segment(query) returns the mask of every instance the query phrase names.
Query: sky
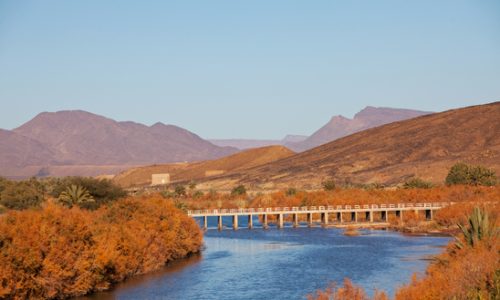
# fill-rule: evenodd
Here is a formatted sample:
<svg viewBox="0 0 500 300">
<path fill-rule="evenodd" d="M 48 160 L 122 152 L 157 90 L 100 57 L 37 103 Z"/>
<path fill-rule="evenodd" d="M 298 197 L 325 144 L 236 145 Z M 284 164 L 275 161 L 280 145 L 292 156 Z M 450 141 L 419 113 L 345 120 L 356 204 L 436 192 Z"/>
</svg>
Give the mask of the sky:
<svg viewBox="0 0 500 300">
<path fill-rule="evenodd" d="M 290 0 L 110 1 L 97 0 L 75 1 L 0 1 L 0 128 L 13 129 L 44 111 L 82 109 L 120 121 L 130 120 L 150 125 L 159 122 L 181 126 L 206 138 L 243 138 L 278 139 L 287 134 L 311 134 L 335 115 L 350 117 L 367 105 L 438 111 L 500 100 L 500 1 L 422 0 L 418 1 Z"/>
</svg>

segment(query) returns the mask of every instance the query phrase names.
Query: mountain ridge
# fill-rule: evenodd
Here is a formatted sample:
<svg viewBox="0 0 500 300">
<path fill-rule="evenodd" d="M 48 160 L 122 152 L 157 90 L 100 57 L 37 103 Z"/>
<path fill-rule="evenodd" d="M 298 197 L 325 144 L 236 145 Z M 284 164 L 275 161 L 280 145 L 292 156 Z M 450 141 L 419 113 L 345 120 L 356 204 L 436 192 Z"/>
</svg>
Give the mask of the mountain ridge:
<svg viewBox="0 0 500 300">
<path fill-rule="evenodd" d="M 412 119 L 394 122 L 355 133 L 290 157 L 238 173 L 220 177 L 203 183 L 204 188 L 229 188 L 237 184 L 244 184 L 255 189 L 281 189 L 293 186 L 306 189 L 319 189 L 323 180 L 333 180 L 339 183 L 378 183 L 388 185 L 398 184 L 409 178 L 418 177 L 436 183 L 442 183 L 450 167 L 457 162 L 481 164 L 500 172 L 500 102 L 449 110 L 444 112 L 420 116 Z"/>
<path fill-rule="evenodd" d="M 35 168 L 39 169 L 65 165 L 73 167 L 77 165 L 87 166 L 94 165 L 103 166 L 112 165 L 114 170 L 118 166 L 126 165 L 131 166 L 144 164 L 202 160 L 218 158 L 237 152 L 236 148 L 216 146 L 187 130 L 174 125 L 166 125 L 159 122 L 149 126 L 131 121 L 119 122 L 103 116 L 80 110 L 68 110 L 55 112 L 42 112 L 29 121 L 10 131 L 11 135 L 4 134 L 0 142 L 0 154 L 4 157 L 14 157 L 14 163 L 7 160 L 1 160 L 2 176 L 29 176 L 36 175 Z M 45 155 L 43 160 L 36 152 L 31 153 L 14 149 L 20 148 L 29 149 L 40 148 Z M 26 146 L 15 146 L 16 141 Z M 54 176 L 58 174 L 48 174 Z"/>
</svg>

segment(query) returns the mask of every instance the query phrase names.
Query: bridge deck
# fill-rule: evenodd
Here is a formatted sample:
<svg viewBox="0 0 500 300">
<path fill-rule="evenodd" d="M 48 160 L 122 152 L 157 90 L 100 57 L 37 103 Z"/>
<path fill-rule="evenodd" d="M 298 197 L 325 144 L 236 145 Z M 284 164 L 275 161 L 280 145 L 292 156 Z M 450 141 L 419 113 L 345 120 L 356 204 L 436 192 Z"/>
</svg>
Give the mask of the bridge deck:
<svg viewBox="0 0 500 300">
<path fill-rule="evenodd" d="M 365 212 L 369 211 L 373 212 L 390 211 L 410 211 L 433 210 L 437 210 L 450 205 L 453 203 L 447 202 L 435 202 L 433 203 L 414 203 L 382 204 L 360 205 L 348 205 L 326 206 L 314 206 L 292 207 L 257 208 L 224 209 L 192 210 L 188 210 L 188 215 L 194 217 L 225 216 L 241 216 L 264 215 L 276 215 L 281 214 L 285 215 L 292 214 L 311 214 L 332 213 Z"/>
</svg>

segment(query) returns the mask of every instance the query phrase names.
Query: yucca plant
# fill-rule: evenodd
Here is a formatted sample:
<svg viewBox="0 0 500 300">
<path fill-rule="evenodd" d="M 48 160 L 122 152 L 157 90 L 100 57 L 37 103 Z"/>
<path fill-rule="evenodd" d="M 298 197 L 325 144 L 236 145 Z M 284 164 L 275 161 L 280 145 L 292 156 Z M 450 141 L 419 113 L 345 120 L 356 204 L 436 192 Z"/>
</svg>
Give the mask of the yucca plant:
<svg viewBox="0 0 500 300">
<path fill-rule="evenodd" d="M 472 247 L 476 246 L 480 241 L 488 239 L 498 234 L 498 230 L 494 226 L 494 222 L 490 222 L 489 214 L 485 211 L 481 210 L 479 207 L 475 207 L 468 221 L 468 226 L 465 226 L 459 223 L 458 225 L 463 235 L 463 239 L 466 245 Z M 457 238 L 456 246 L 460 249 L 464 248 L 464 243 L 459 239 Z"/>
<path fill-rule="evenodd" d="M 75 205 L 78 205 L 89 202 L 94 202 L 94 200 L 86 188 L 78 185 L 72 185 L 68 187 L 62 192 L 58 198 L 59 203 L 70 208 Z"/>
</svg>

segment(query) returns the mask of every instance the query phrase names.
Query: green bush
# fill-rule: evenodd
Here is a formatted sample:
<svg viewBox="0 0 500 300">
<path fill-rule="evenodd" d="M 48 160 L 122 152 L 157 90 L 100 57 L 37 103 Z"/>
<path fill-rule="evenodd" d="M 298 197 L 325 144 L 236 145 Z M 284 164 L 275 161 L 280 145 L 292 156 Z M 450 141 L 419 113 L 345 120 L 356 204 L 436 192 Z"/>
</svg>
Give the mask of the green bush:
<svg viewBox="0 0 500 300">
<path fill-rule="evenodd" d="M 482 166 L 476 166 L 468 165 L 464 163 L 458 163 L 452 166 L 446 178 L 445 183 L 448 185 L 455 185 L 460 184 L 475 185 L 492 186 L 496 185 L 497 181 L 496 175 L 494 171 L 489 169 Z"/>
<path fill-rule="evenodd" d="M 245 186 L 243 185 L 238 185 L 238 186 L 232 189 L 231 194 L 232 195 L 245 195 L 247 191 Z"/>
<path fill-rule="evenodd" d="M 292 187 L 290 189 L 289 187 L 285 193 L 287 196 L 292 196 L 296 195 L 297 191 L 297 189 Z"/>
<path fill-rule="evenodd" d="M 331 191 L 335 189 L 336 187 L 336 185 L 334 181 L 332 180 L 327 180 L 323 182 L 322 183 L 323 189 L 326 191 Z"/>
<path fill-rule="evenodd" d="M 95 201 L 88 191 L 84 188 L 80 186 L 72 185 L 61 193 L 58 199 L 59 203 L 70 208 L 76 205 L 81 207 L 88 203 L 94 202 Z"/>
<path fill-rule="evenodd" d="M 193 198 L 197 199 L 203 197 L 204 195 L 204 193 L 202 191 L 198 190 L 193 193 Z"/>
<path fill-rule="evenodd" d="M 174 192 L 176 197 L 186 196 L 186 189 L 185 187 L 181 185 L 177 185 Z"/>
<path fill-rule="evenodd" d="M 4 181 L 1 188 L 2 190 L 0 196 L 0 204 L 6 208 L 20 210 L 35 207 L 39 207 L 44 200 L 44 190 L 42 185 L 37 181 L 33 179 L 29 179 L 31 180 L 18 182 L 10 181 Z"/>
<path fill-rule="evenodd" d="M 72 186 L 79 186 L 87 190 L 90 195 L 94 200 L 93 202 L 87 202 L 80 204 L 81 207 L 89 209 L 96 209 L 102 205 L 126 196 L 127 195 L 126 191 L 111 181 L 106 179 L 97 179 L 89 177 L 65 177 L 67 178 L 57 179 L 52 183 L 51 194 L 54 198 L 59 198 L 62 193 Z"/>
<path fill-rule="evenodd" d="M 418 188 L 423 189 L 428 189 L 433 187 L 434 186 L 431 182 L 425 181 L 419 178 L 412 178 L 404 183 L 403 188 L 406 189 Z"/>
</svg>

